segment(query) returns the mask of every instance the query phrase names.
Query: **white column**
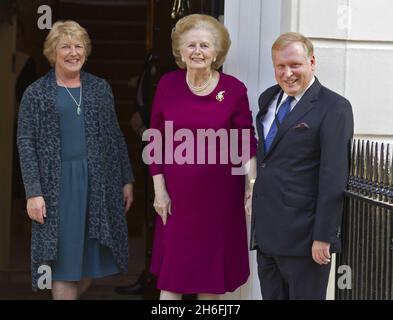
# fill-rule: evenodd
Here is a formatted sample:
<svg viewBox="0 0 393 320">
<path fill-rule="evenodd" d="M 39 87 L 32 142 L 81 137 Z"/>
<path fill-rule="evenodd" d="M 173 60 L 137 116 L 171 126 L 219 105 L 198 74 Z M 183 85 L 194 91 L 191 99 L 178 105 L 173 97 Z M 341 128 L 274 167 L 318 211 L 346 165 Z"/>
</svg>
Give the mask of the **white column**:
<svg viewBox="0 0 393 320">
<path fill-rule="evenodd" d="M 224 22 L 229 30 L 232 41 L 232 45 L 224 67 L 224 72 L 232 75 L 243 81 L 248 89 L 248 95 L 255 122 L 255 117 L 258 111 L 258 98 L 261 92 L 275 83 L 271 60 L 270 51 L 271 45 L 280 32 L 281 0 L 225 0 L 225 17 Z M 251 274 L 247 283 L 232 294 L 223 295 L 221 299 L 261 299 L 259 282 L 257 273 L 256 254 L 254 250 L 249 254 L 250 260 L 250 268 Z M 248 234 L 250 230 L 250 218 L 247 217 Z"/>
</svg>

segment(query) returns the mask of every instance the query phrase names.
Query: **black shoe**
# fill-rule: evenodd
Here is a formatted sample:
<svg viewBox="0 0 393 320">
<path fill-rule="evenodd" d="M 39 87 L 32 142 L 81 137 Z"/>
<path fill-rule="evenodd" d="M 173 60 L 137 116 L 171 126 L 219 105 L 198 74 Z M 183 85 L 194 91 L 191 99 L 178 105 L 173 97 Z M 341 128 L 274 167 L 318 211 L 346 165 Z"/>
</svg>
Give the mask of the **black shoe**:
<svg viewBox="0 0 393 320">
<path fill-rule="evenodd" d="M 117 294 L 124 295 L 142 294 L 144 289 L 145 289 L 145 285 L 144 284 L 139 282 L 136 282 L 128 286 L 123 286 L 115 287 L 115 291 Z"/>
<path fill-rule="evenodd" d="M 137 281 L 127 286 L 119 286 L 114 289 L 117 294 L 123 295 L 142 294 L 146 286 L 146 280 L 144 274 L 142 274 L 137 280 Z"/>
</svg>

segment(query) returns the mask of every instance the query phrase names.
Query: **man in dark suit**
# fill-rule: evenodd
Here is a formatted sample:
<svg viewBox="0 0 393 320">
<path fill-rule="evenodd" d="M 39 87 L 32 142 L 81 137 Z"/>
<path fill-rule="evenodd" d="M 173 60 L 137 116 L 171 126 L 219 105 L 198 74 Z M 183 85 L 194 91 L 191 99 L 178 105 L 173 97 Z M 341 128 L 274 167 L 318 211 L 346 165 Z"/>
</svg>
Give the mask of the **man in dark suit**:
<svg viewBox="0 0 393 320">
<path fill-rule="evenodd" d="M 291 32 L 281 35 L 272 46 L 272 56 L 276 79 L 278 83 L 261 94 L 259 101 L 260 110 L 257 116 L 257 125 L 259 140 L 257 159 L 257 178 L 253 187 L 252 210 L 252 229 L 251 248 L 257 250 L 258 273 L 261 286 L 262 298 L 267 299 L 325 299 L 329 277 L 331 254 L 340 250 L 340 231 L 343 206 L 343 195 L 347 184 L 349 164 L 349 145 L 353 132 L 353 118 L 351 105 L 348 100 L 323 86 L 314 75 L 316 62 L 312 43 L 300 34 Z"/>
</svg>

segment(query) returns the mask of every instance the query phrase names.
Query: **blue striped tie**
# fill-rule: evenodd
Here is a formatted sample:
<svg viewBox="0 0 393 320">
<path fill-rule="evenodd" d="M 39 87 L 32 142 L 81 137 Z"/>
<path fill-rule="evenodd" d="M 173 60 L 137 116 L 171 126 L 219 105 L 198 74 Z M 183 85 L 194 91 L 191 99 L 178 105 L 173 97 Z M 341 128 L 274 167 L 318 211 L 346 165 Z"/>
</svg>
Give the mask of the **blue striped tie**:
<svg viewBox="0 0 393 320">
<path fill-rule="evenodd" d="M 294 97 L 292 96 L 288 96 L 283 103 L 279 109 L 277 113 L 276 117 L 273 122 L 266 137 L 264 142 L 265 152 L 266 153 L 268 152 L 273 142 L 278 130 L 277 121 L 278 121 L 280 125 L 291 109 L 291 102 L 293 101 Z"/>
</svg>

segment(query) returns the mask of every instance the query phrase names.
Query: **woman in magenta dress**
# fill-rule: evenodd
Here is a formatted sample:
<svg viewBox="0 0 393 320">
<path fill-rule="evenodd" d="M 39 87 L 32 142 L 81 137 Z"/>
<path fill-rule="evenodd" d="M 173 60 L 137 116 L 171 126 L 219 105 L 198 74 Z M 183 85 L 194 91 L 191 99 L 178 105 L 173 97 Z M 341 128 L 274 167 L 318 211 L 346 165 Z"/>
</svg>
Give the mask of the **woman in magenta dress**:
<svg viewBox="0 0 393 320">
<path fill-rule="evenodd" d="M 151 271 L 157 278 L 157 286 L 161 291 L 160 299 L 181 299 L 182 294 L 198 294 L 198 299 L 215 299 L 216 295 L 234 291 L 248 280 L 249 272 L 247 236 L 245 214 L 245 200 L 248 196 L 250 187 L 255 177 L 255 164 L 256 144 L 252 122 L 252 115 L 249 107 L 246 87 L 237 78 L 216 71 L 222 66 L 230 46 L 230 39 L 228 31 L 222 24 L 212 17 L 204 15 L 191 15 L 179 20 L 172 33 L 172 42 L 173 54 L 180 69 L 163 76 L 158 85 L 152 109 L 151 128 L 159 130 L 162 134 L 165 147 L 162 151 L 163 157 L 163 164 L 156 162 L 150 165 L 150 172 L 153 177 L 155 193 L 154 207 L 158 214 L 156 222 Z M 236 144 L 243 161 L 252 165 L 247 174 L 234 174 L 233 169 L 239 164 L 228 156 L 228 163 L 220 159 L 224 152 L 231 154 L 230 150 Z M 212 132 L 226 134 L 231 144 L 225 143 L 225 139 L 216 139 L 217 145 L 206 142 L 206 147 L 198 150 L 197 134 L 208 129 Z M 238 137 L 234 144 L 230 137 L 230 129 L 237 129 Z M 170 154 L 173 149 L 173 161 L 165 157 L 165 153 Z M 191 133 L 195 140 L 191 142 L 187 133 Z M 173 138 L 168 134 L 173 126 Z M 211 157 L 212 151 L 216 151 L 216 156 Z"/>
</svg>

